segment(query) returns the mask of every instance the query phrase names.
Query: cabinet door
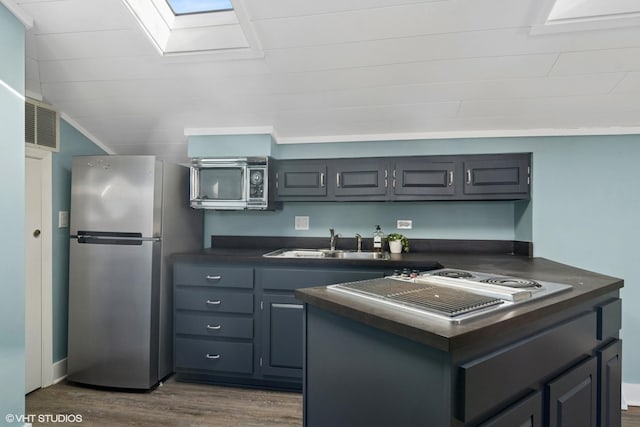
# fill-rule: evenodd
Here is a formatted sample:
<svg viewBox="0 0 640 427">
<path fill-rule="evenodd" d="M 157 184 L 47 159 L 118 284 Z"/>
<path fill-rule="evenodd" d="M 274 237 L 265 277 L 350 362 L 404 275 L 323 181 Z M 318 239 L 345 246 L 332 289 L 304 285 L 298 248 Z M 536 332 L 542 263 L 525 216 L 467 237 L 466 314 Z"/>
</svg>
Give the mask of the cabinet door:
<svg viewBox="0 0 640 427">
<path fill-rule="evenodd" d="M 549 427 L 595 427 L 597 423 L 597 360 L 593 356 L 584 361 L 547 385 L 549 416 L 548 423 Z"/>
<path fill-rule="evenodd" d="M 278 162 L 276 177 L 276 200 L 300 200 L 306 198 L 319 198 L 326 197 L 327 193 L 326 179 L 327 175 L 327 165 L 325 161 L 315 161 L 311 160 L 297 161 L 294 160 L 290 161 L 285 160 Z"/>
<path fill-rule="evenodd" d="M 540 392 L 534 392 L 528 396 L 489 420 L 479 426 L 480 427 L 542 427 L 542 397 Z"/>
<path fill-rule="evenodd" d="M 621 372 L 622 340 L 616 340 L 597 351 L 598 365 L 598 376 L 600 383 L 598 394 L 598 417 L 600 426 L 615 427 L 621 426 Z"/>
<path fill-rule="evenodd" d="M 385 160 L 377 159 L 362 159 L 352 159 L 336 160 L 331 163 L 331 180 L 333 192 L 336 198 L 342 200 L 350 199 L 353 200 L 383 200 L 386 198 L 388 179 L 388 173 Z"/>
<path fill-rule="evenodd" d="M 405 159 L 396 161 L 392 174 L 392 181 L 393 193 L 396 199 L 405 199 L 418 200 L 432 196 L 453 196 L 456 192 L 455 180 L 456 180 L 455 162 L 451 161 L 443 161 L 431 160 L 434 158 L 419 158 L 417 159 Z"/>
<path fill-rule="evenodd" d="M 384 271 L 378 270 L 326 269 L 298 268 L 277 267 L 279 268 L 256 268 L 256 279 L 257 287 L 263 291 L 261 316 L 262 372 L 266 375 L 279 376 L 302 380 L 303 325 L 303 304 L 292 295 L 294 289 L 384 277 Z"/>
<path fill-rule="evenodd" d="M 524 198 L 528 197 L 529 189 L 530 155 L 514 155 L 479 157 L 472 157 L 464 160 L 464 171 L 465 175 L 464 190 L 465 195 L 483 196 L 481 198 L 493 198 L 500 195 L 504 197 Z"/>
<path fill-rule="evenodd" d="M 284 295 L 264 295 L 263 304 L 262 330 L 263 336 L 262 368 L 265 375 L 274 375 L 302 378 L 303 322 L 303 304 L 292 296 Z"/>
</svg>

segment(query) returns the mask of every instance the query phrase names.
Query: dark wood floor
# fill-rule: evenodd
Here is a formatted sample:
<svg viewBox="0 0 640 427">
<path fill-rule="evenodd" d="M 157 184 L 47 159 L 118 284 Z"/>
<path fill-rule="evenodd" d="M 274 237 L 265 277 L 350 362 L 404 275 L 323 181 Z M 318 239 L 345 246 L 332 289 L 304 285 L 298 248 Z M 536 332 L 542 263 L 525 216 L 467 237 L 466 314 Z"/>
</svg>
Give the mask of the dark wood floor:
<svg viewBox="0 0 640 427">
<path fill-rule="evenodd" d="M 169 379 L 166 383 L 149 393 L 136 393 L 105 391 L 62 383 L 43 389 L 37 390 L 26 397 L 26 414 L 82 414 L 82 426 L 178 426 L 193 427 L 262 426 L 285 427 L 302 425 L 302 395 L 298 393 L 276 392 L 184 383 Z M 60 423 L 40 423 L 36 421 L 33 426 L 60 426 Z"/>
<path fill-rule="evenodd" d="M 82 415 L 82 426 L 173 426 L 196 427 L 227 427 L 232 426 L 247 427 L 270 426 L 277 427 L 302 426 L 302 396 L 298 393 L 275 392 L 183 383 L 169 379 L 164 385 L 149 393 L 129 393 L 98 390 L 61 383 L 29 394 L 26 400 L 26 413 L 38 415 L 43 414 Z M 640 407 L 633 407 L 622 413 L 622 427 L 640 427 Z M 33 426 L 49 426 L 74 425 L 60 422 L 42 423 L 36 419 Z"/>
</svg>

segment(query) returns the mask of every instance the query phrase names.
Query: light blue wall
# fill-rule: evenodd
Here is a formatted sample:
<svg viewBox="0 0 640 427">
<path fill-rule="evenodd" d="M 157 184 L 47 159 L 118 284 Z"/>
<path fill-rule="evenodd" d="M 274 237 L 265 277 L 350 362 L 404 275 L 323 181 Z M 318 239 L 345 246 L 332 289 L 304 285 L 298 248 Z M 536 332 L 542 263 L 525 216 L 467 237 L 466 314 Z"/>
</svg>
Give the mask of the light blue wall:
<svg viewBox="0 0 640 427">
<path fill-rule="evenodd" d="M 5 424 L 6 414 L 21 415 L 25 412 L 24 398 L 25 380 L 24 345 L 25 336 L 24 313 L 25 302 L 24 251 L 24 202 L 25 183 L 24 178 L 25 152 L 24 147 L 24 100 L 0 84 L 0 145 L 2 149 L 2 165 L 0 169 L 0 237 L 0 329 L 0 424 Z M 24 94 L 25 62 L 25 33 L 23 25 L 0 3 L 0 80 L 20 94 Z"/>
<path fill-rule="evenodd" d="M 637 308 L 640 303 L 640 249 L 640 228 L 637 223 L 640 216 L 640 169 L 637 164 L 640 157 L 640 136 L 565 138 L 558 140 L 540 140 L 535 145 L 533 229 L 535 254 L 539 256 L 625 279 L 625 287 L 622 292 L 623 300 L 623 381 L 640 385 L 640 336 L 637 332 L 640 327 L 640 313 Z"/>
<path fill-rule="evenodd" d="M 53 249 L 52 284 L 53 322 L 53 362 L 64 359 L 67 355 L 68 305 L 69 263 L 69 228 L 58 228 L 58 211 L 70 211 L 71 165 L 72 155 L 92 155 L 105 154 L 105 152 L 64 120 L 60 120 L 60 151 L 52 155 L 52 226 L 53 234 L 52 245 Z"/>
<path fill-rule="evenodd" d="M 222 135 L 200 136 L 189 136 L 188 156 L 192 158 L 197 157 L 208 157 L 222 156 L 226 157 L 239 156 L 271 156 L 274 142 L 270 134 L 257 134 L 253 135 Z"/>
<path fill-rule="evenodd" d="M 229 234 L 275 236 L 326 236 L 328 245 L 329 228 L 333 228 L 344 237 L 354 237 L 356 232 L 365 237 L 372 237 L 376 225 L 380 225 L 385 234 L 396 231 L 396 219 L 412 219 L 413 229 L 400 231 L 410 238 L 465 239 L 480 240 L 489 239 L 514 240 L 514 208 L 512 202 L 474 202 L 390 203 L 378 202 L 356 203 L 340 203 L 295 202 L 284 204 L 282 211 L 270 212 L 239 212 L 207 211 L 205 215 L 204 246 L 210 247 L 210 235 L 225 235 Z M 308 231 L 295 231 L 294 226 L 295 215 L 308 215 L 310 226 Z"/>
<path fill-rule="evenodd" d="M 637 165 L 640 158 L 640 136 L 628 136 L 489 138 L 465 139 L 280 145 L 273 147 L 271 155 L 280 159 L 489 153 L 532 152 L 532 202 L 491 202 L 465 203 L 455 202 L 335 204 L 325 203 L 286 203 L 282 211 L 262 213 L 254 212 L 222 212 L 208 211 L 205 216 L 204 246 L 208 246 L 211 234 L 326 236 L 330 225 L 346 236 L 357 232 L 369 236 L 375 224 L 381 224 L 387 233 L 392 231 L 396 219 L 414 219 L 414 229 L 406 233 L 411 237 L 422 238 L 473 239 L 510 239 L 533 241 L 535 255 L 625 279 L 626 286 L 623 292 L 623 332 L 624 336 L 623 381 L 640 384 L 640 336 L 631 332 L 640 327 L 640 313 L 634 309 L 640 301 L 640 272 L 638 268 L 640 233 L 636 220 L 640 215 L 640 169 Z M 309 215 L 311 229 L 307 232 L 294 231 L 294 215 Z M 227 155 L 218 149 L 215 153 L 202 152 L 201 155 Z"/>
</svg>

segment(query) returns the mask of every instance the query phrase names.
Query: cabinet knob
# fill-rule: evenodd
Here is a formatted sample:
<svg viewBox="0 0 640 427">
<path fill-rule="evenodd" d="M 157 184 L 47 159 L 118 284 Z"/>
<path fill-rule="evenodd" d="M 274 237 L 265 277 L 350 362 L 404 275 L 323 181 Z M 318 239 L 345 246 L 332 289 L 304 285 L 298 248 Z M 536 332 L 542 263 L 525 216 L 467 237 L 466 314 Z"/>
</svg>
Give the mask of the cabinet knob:
<svg viewBox="0 0 640 427">
<path fill-rule="evenodd" d="M 221 279 L 221 276 L 219 275 L 215 276 L 207 275 L 206 278 L 208 280 L 216 280 L 216 281 Z"/>
<path fill-rule="evenodd" d="M 211 305 L 219 305 L 221 304 L 221 300 L 212 301 L 208 299 L 206 300 L 206 304 Z"/>
<path fill-rule="evenodd" d="M 221 357 L 221 355 L 219 354 L 210 354 L 208 353 L 204 356 L 208 359 L 220 359 Z"/>
<path fill-rule="evenodd" d="M 208 324 L 206 326 L 207 329 L 214 330 L 219 330 L 221 329 L 221 325 L 218 325 L 212 326 Z"/>
</svg>

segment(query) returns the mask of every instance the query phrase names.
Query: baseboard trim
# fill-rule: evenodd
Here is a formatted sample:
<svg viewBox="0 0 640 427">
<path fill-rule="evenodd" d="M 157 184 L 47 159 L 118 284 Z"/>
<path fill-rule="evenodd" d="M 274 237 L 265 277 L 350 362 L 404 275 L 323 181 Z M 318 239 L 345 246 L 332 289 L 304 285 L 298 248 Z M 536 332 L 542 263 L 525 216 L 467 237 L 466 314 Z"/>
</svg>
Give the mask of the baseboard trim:
<svg viewBox="0 0 640 427">
<path fill-rule="evenodd" d="M 53 384 L 56 384 L 64 380 L 67 376 L 67 359 L 65 358 L 53 364 Z"/>
<path fill-rule="evenodd" d="M 622 405 L 623 409 L 627 409 L 627 406 L 640 406 L 640 384 L 622 383 Z"/>
</svg>

